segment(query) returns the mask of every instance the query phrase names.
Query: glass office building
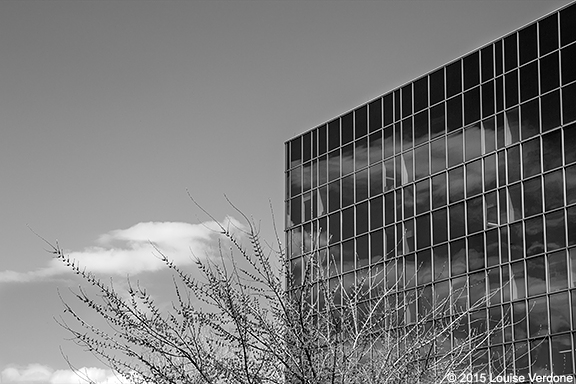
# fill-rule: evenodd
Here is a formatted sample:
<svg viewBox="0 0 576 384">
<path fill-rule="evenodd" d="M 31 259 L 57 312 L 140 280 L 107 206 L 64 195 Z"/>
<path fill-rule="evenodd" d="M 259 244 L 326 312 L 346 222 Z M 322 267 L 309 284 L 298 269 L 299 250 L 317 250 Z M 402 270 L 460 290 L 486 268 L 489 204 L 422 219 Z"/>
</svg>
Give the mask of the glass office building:
<svg viewBox="0 0 576 384">
<path fill-rule="evenodd" d="M 333 279 L 340 275 L 343 281 L 359 281 L 377 267 L 386 270 L 387 282 L 400 300 L 406 300 L 407 307 L 398 323 L 409 326 L 433 299 L 461 289 L 460 305 L 469 306 L 484 295 L 495 293 L 481 310 L 471 312 L 461 330 L 465 334 L 472 327 L 489 327 L 504 318 L 510 323 L 479 347 L 475 357 L 481 361 L 506 363 L 510 372 L 576 373 L 576 76 L 576 2 L 561 9 L 286 142 L 286 235 L 294 286 L 301 283 L 303 254 L 316 247 L 325 260 L 335 257 L 336 266 L 326 265 L 326 273 Z M 429 300 L 408 300 L 412 297 L 425 297 Z"/>
</svg>

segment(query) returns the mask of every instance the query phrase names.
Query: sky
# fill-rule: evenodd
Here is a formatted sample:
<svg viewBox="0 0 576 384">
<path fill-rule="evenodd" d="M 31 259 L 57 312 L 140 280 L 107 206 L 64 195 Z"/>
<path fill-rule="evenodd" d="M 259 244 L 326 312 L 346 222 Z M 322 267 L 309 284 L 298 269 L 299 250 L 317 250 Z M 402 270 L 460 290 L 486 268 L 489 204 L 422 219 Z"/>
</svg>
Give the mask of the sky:
<svg viewBox="0 0 576 384">
<path fill-rule="evenodd" d="M 112 383 L 116 380 L 103 364 L 68 340 L 69 336 L 55 321 L 64 311 L 58 293 L 71 300 L 70 290 L 81 283 L 45 250 L 49 247 L 39 236 L 58 244 L 90 271 L 123 287 L 127 276 L 148 281 L 149 287 L 163 297 L 170 292 L 171 278 L 155 257 L 149 242 L 155 242 L 183 267 L 191 267 L 191 253 L 201 258 L 214 252 L 217 239 L 215 222 L 240 226 L 241 215 L 226 202 L 225 196 L 260 225 L 263 239 L 273 241 L 271 206 L 279 229 L 283 230 L 284 169 L 284 141 L 397 87 L 570 2 L 565 0 L 458 1 L 454 0 L 386 1 L 16 1 L 4 0 L 0 2 L 0 240 L 3 245 L 0 257 L 0 383 L 72 384 L 80 382 L 61 355 L 61 348 L 75 366 L 83 369 L 97 384 Z M 188 193 L 212 215 L 207 216 L 191 202 Z"/>
</svg>

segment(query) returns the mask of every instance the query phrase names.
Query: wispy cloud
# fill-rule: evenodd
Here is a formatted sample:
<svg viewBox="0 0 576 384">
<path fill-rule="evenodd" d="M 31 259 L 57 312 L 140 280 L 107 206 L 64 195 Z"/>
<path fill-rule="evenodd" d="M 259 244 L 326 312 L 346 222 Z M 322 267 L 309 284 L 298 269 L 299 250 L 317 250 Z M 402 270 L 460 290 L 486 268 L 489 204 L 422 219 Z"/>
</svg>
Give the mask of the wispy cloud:
<svg viewBox="0 0 576 384">
<path fill-rule="evenodd" d="M 184 265 L 192 263 L 195 256 L 201 258 L 213 252 L 215 243 L 219 237 L 220 225 L 234 232 L 243 226 L 237 220 L 231 217 L 227 217 L 219 223 L 212 221 L 196 224 L 180 222 L 142 222 L 125 229 L 114 230 L 100 236 L 94 246 L 87 247 L 83 250 L 65 252 L 71 259 L 76 260 L 82 267 L 91 272 L 112 275 L 133 275 L 144 272 L 151 272 L 164 268 L 155 247 L 179 265 Z M 58 259 L 51 259 L 45 267 L 33 271 L 19 272 L 7 270 L 0 272 L 0 282 L 28 282 L 60 275 L 70 271 Z"/>
<path fill-rule="evenodd" d="M 88 378 L 95 384 L 124 384 L 128 382 L 121 377 L 116 375 L 113 371 L 99 368 L 89 367 L 84 367 L 74 371 L 69 369 L 65 370 L 54 370 L 48 366 L 37 364 L 30 364 L 25 367 L 17 367 L 13 366 L 3 369 L 0 374 L 1 380 L 3 384 L 76 384 L 84 384 Z"/>
</svg>

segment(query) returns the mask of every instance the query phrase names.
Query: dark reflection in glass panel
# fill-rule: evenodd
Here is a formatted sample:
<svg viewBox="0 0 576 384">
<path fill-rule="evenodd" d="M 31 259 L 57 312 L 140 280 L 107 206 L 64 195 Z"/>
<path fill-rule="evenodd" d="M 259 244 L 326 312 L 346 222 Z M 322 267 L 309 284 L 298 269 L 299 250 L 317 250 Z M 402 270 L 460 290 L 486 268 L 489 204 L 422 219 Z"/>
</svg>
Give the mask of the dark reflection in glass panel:
<svg viewBox="0 0 576 384">
<path fill-rule="evenodd" d="M 333 182 L 328 185 L 328 189 L 329 201 L 328 199 L 329 207 L 329 212 L 332 212 L 340 208 L 340 180 Z"/>
<path fill-rule="evenodd" d="M 555 88 L 559 87 L 559 71 L 558 52 L 556 52 L 547 56 L 546 56 L 540 60 L 540 81 L 541 93 L 545 93 Z"/>
<path fill-rule="evenodd" d="M 392 224 L 395 220 L 395 209 L 394 192 L 391 192 L 384 195 L 385 203 L 384 213 L 385 215 L 385 225 Z"/>
<path fill-rule="evenodd" d="M 564 124 L 566 124 L 575 120 L 576 120 L 576 107 L 571 108 L 568 106 L 576 106 L 576 82 L 562 89 L 563 114 L 563 120 Z"/>
<path fill-rule="evenodd" d="M 522 212 L 521 189 L 520 184 L 516 184 L 509 187 L 508 192 L 509 201 L 508 199 L 509 220 L 511 222 L 522 218 Z"/>
<path fill-rule="evenodd" d="M 364 233 L 368 231 L 368 202 L 364 202 L 356 205 L 356 234 L 358 235 Z"/>
<path fill-rule="evenodd" d="M 428 107 L 428 77 L 424 77 L 414 82 L 414 112 L 417 112 L 427 107 Z"/>
<path fill-rule="evenodd" d="M 369 131 L 372 132 L 382 127 L 382 108 L 381 104 L 383 100 L 379 98 L 369 104 Z M 392 95 L 387 95 L 390 96 Z"/>
<path fill-rule="evenodd" d="M 318 177 L 319 185 L 323 184 L 327 182 L 328 164 L 328 157 L 326 155 L 319 157 L 318 166 Z"/>
<path fill-rule="evenodd" d="M 311 143 L 312 139 L 311 132 L 307 132 L 303 137 L 303 161 L 305 162 L 311 159 Z"/>
<path fill-rule="evenodd" d="M 301 152 L 301 137 L 297 137 L 290 142 L 290 166 L 293 167 L 300 164 L 302 159 Z"/>
<path fill-rule="evenodd" d="M 480 89 L 481 88 L 477 87 L 469 91 L 465 92 L 464 97 L 464 124 L 469 124 L 480 119 Z"/>
<path fill-rule="evenodd" d="M 576 41 L 576 30 L 574 27 L 574 20 L 576 20 L 576 5 L 573 4 L 568 7 L 560 11 L 560 31 L 561 41 L 562 47 Z"/>
<path fill-rule="evenodd" d="M 535 135 L 540 131 L 539 122 L 538 103 L 538 99 L 536 99 L 521 105 L 520 108 L 522 115 L 522 121 L 521 125 L 522 135 L 522 140 L 526 139 Z"/>
<path fill-rule="evenodd" d="M 566 168 L 566 205 L 568 205 L 576 202 L 576 165 L 574 165 Z"/>
<path fill-rule="evenodd" d="M 576 206 L 573 206 L 567 209 L 567 215 L 568 237 L 568 245 L 570 246 L 576 244 Z M 573 269 L 573 277 L 576 277 L 574 271 L 574 265 L 576 265 L 575 260 L 576 262 L 576 257 L 573 257 L 572 261 Z M 570 254 L 572 255 L 573 250 Z M 574 278 L 573 281 L 576 281 Z"/>
<path fill-rule="evenodd" d="M 354 236 L 354 208 L 350 207 L 342 211 L 342 223 L 341 221 L 342 229 L 342 240 L 345 240 Z"/>
<path fill-rule="evenodd" d="M 431 142 L 430 148 L 431 156 L 431 173 L 433 174 L 446 168 L 446 150 L 445 141 L 444 137 L 439 139 Z"/>
<path fill-rule="evenodd" d="M 513 71 L 505 75 L 505 94 L 506 108 L 508 108 L 517 104 L 518 104 L 518 69 Z"/>
<path fill-rule="evenodd" d="M 482 197 L 481 196 L 474 198 L 467 201 L 467 212 L 468 232 L 469 234 L 477 232 L 483 230 L 483 212 Z"/>
<path fill-rule="evenodd" d="M 428 141 L 428 111 L 426 110 L 419 113 L 414 116 L 414 145 L 416 145 L 423 142 Z"/>
<path fill-rule="evenodd" d="M 527 178 L 540 173 L 540 142 L 538 137 L 530 141 L 522 143 L 523 172 L 523 177 Z"/>
<path fill-rule="evenodd" d="M 354 144 L 350 143 L 342 148 L 341 163 L 341 174 L 344 175 L 348 174 L 354 171 Z"/>
<path fill-rule="evenodd" d="M 395 175 L 394 158 L 390 158 L 384 162 L 384 181 L 384 191 L 387 191 L 395 187 Z"/>
<path fill-rule="evenodd" d="M 383 209 L 384 209 L 382 195 L 370 200 L 370 230 L 376 229 L 382 227 L 383 223 Z"/>
<path fill-rule="evenodd" d="M 340 146 L 340 124 L 339 119 L 337 119 L 327 124 L 329 125 L 328 126 L 328 141 L 329 147 L 328 145 L 329 150 L 332 150 Z"/>
<path fill-rule="evenodd" d="M 355 266 L 355 262 L 354 241 L 352 240 L 342 243 L 342 256 L 341 267 L 343 273 L 354 270 Z M 343 276 L 342 279 L 347 279 L 347 276 Z M 338 298 L 337 300 L 339 303 L 340 301 Z"/>
<path fill-rule="evenodd" d="M 508 240 L 509 239 L 508 232 L 508 226 L 504 226 L 500 228 L 500 248 L 501 262 L 504 263 L 509 261 Z"/>
<path fill-rule="evenodd" d="M 413 145 L 413 134 L 412 117 L 405 119 L 402 122 L 402 149 L 405 150 L 412 147 Z"/>
<path fill-rule="evenodd" d="M 290 196 L 294 196 L 300 194 L 302 191 L 302 184 L 301 167 L 297 167 L 297 168 L 291 170 L 289 174 L 290 174 Z"/>
<path fill-rule="evenodd" d="M 537 24 L 533 24 L 519 31 L 519 45 L 520 61 L 520 65 L 524 64 L 536 58 L 537 56 Z"/>
<path fill-rule="evenodd" d="M 450 132 L 461 127 L 462 127 L 462 99 L 461 95 L 453 98 L 447 101 L 447 131 Z"/>
<path fill-rule="evenodd" d="M 485 201 L 485 206 L 486 224 L 487 228 L 491 228 L 499 226 L 499 215 L 497 203 L 497 196 L 495 191 L 493 191 L 484 195 Z"/>
<path fill-rule="evenodd" d="M 355 138 L 357 139 L 367 134 L 367 106 L 363 106 L 355 110 Z"/>
<path fill-rule="evenodd" d="M 433 240 L 434 244 L 438 244 L 442 242 L 447 241 L 448 237 L 447 209 L 444 208 L 437 211 L 433 212 L 432 216 L 433 224 Z"/>
<path fill-rule="evenodd" d="M 503 82 L 504 76 L 499 76 L 501 77 L 496 78 L 495 84 L 496 84 L 495 90 L 496 96 L 496 112 L 501 112 L 504 108 L 504 86 Z"/>
<path fill-rule="evenodd" d="M 531 219 L 525 221 L 525 229 L 526 255 L 530 256 L 545 252 L 544 251 L 544 241 L 543 236 L 544 232 L 543 228 L 542 217 L 541 216 L 537 216 Z"/>
<path fill-rule="evenodd" d="M 433 208 L 437 208 L 446 205 L 446 189 L 447 191 L 446 174 L 442 173 L 437 175 L 432 178 L 432 200 Z"/>
<path fill-rule="evenodd" d="M 520 68 L 520 91 L 521 101 L 525 101 L 534 97 L 538 95 L 538 62 L 536 61 L 531 63 Z"/>
<path fill-rule="evenodd" d="M 486 117 L 492 115 L 495 111 L 494 104 L 495 100 L 494 99 L 494 82 L 490 81 L 482 85 L 482 117 Z"/>
<path fill-rule="evenodd" d="M 480 159 L 466 165 L 466 196 L 470 197 L 482 192 L 482 163 L 481 159 Z"/>
<path fill-rule="evenodd" d="M 544 176 L 545 202 L 545 207 L 546 211 L 552 210 L 558 208 L 562 206 L 564 201 L 563 192 L 563 179 L 561 169 L 553 172 L 549 173 Z"/>
<path fill-rule="evenodd" d="M 531 179 L 524 182 L 524 213 L 526 217 L 528 217 L 542 212 L 542 193 L 541 180 L 539 176 L 535 178 Z"/>
<path fill-rule="evenodd" d="M 509 226 L 510 255 L 511 260 L 518 260 L 524 258 L 523 235 L 522 222 L 518 222 Z"/>
<path fill-rule="evenodd" d="M 296 225 L 301 223 L 302 221 L 302 203 L 301 196 L 299 196 L 289 201 L 291 202 L 290 203 L 290 221 L 292 225 Z"/>
<path fill-rule="evenodd" d="M 430 74 L 430 106 L 444 99 L 444 67 Z"/>
<path fill-rule="evenodd" d="M 452 276 L 458 275 L 466 272 L 467 268 L 466 263 L 466 254 L 465 243 L 464 238 L 450 243 L 451 272 Z"/>
<path fill-rule="evenodd" d="M 550 133 L 542 136 L 543 144 L 543 167 L 545 172 L 552 169 L 562 165 L 562 152 L 561 133 L 560 129 Z"/>
<path fill-rule="evenodd" d="M 446 67 L 446 97 L 450 97 L 462 91 L 461 68 L 461 61 L 459 60 L 451 64 Z"/>
<path fill-rule="evenodd" d="M 387 158 L 394 155 L 394 130 L 393 126 L 389 126 L 385 128 L 384 128 L 383 132 L 384 138 L 384 158 Z"/>
<path fill-rule="evenodd" d="M 559 126 L 561 124 L 560 109 L 560 94 L 559 90 L 557 90 L 543 96 L 542 95 L 541 102 L 542 128 L 543 133 L 544 132 Z"/>
<path fill-rule="evenodd" d="M 396 154 L 400 153 L 402 149 L 401 144 L 402 139 L 401 124 L 399 123 L 395 123 L 394 126 L 394 154 Z"/>
<path fill-rule="evenodd" d="M 303 176 L 302 183 L 303 191 L 307 191 L 310 190 L 311 186 L 311 182 L 312 164 L 313 163 L 309 162 L 305 164 L 304 164 L 302 168 L 303 170 Z"/>
<path fill-rule="evenodd" d="M 424 213 L 430 210 L 430 198 L 429 179 L 421 181 L 416 184 L 416 214 Z"/>
<path fill-rule="evenodd" d="M 559 333 L 569 331 L 571 330 L 570 323 L 570 309 L 567 292 L 550 295 L 550 333 Z M 558 346 L 553 346 L 553 361 L 555 364 L 555 373 L 559 372 L 558 368 L 562 369 L 565 373 L 573 373 L 570 362 L 572 361 L 571 356 L 564 356 L 567 354 L 571 355 L 572 353 L 570 349 L 559 350 Z M 567 338 L 563 348 L 570 347 L 570 339 Z M 554 338 L 552 339 L 555 341 L 558 339 Z M 562 368 L 558 366 L 562 364 Z"/>
<path fill-rule="evenodd" d="M 450 135 L 447 138 L 448 165 L 450 167 L 463 163 L 463 132 L 464 131 L 460 130 Z"/>
<path fill-rule="evenodd" d="M 408 116 L 413 113 L 412 112 L 412 84 L 408 84 L 401 89 L 402 93 L 402 116 L 403 118 Z"/>
<path fill-rule="evenodd" d="M 413 169 L 412 152 L 407 152 L 402 155 L 396 157 L 396 185 L 397 187 L 413 181 Z"/>
<path fill-rule="evenodd" d="M 415 168 L 415 180 L 418 180 L 424 177 L 429 175 L 429 152 L 428 154 L 429 147 L 428 143 L 414 149 L 414 153 L 415 159 L 414 158 Z"/>
<path fill-rule="evenodd" d="M 370 175 L 370 196 L 374 196 L 382 193 L 383 189 L 382 183 L 383 179 L 382 165 L 383 164 L 379 163 L 370 167 Z"/>
<path fill-rule="evenodd" d="M 340 175 L 340 155 L 338 150 L 330 153 L 329 152 L 328 159 L 328 180 L 331 181 L 337 179 Z"/>
<path fill-rule="evenodd" d="M 365 167 L 368 163 L 368 141 L 366 137 L 365 137 L 355 142 L 355 152 L 354 156 L 355 162 L 355 169 L 357 170 Z"/>
<path fill-rule="evenodd" d="M 448 254 L 448 245 L 441 245 L 433 248 L 434 274 L 434 279 L 435 281 L 449 277 Z M 446 281 L 446 297 L 448 297 L 448 286 Z M 438 295 L 438 285 L 435 285 L 435 290 Z"/>
<path fill-rule="evenodd" d="M 520 179 L 520 152 L 518 144 L 516 146 L 509 148 L 507 152 L 508 176 L 508 183 L 512 183 Z"/>
<path fill-rule="evenodd" d="M 444 103 L 440 103 L 430 109 L 430 139 L 434 138 L 445 133 L 445 116 Z"/>
<path fill-rule="evenodd" d="M 404 203 L 404 218 L 408 218 L 414 216 L 414 187 L 412 184 L 407 186 L 403 188 L 404 197 L 403 201 Z"/>
<path fill-rule="evenodd" d="M 417 235 L 416 233 L 417 244 L 417 248 L 420 249 L 430 246 L 430 214 L 426 214 L 416 218 L 416 227 Z"/>
<path fill-rule="evenodd" d="M 346 144 L 352 141 L 354 137 L 353 126 L 353 116 L 352 112 L 351 112 L 341 117 L 342 142 L 342 145 Z"/>
<path fill-rule="evenodd" d="M 479 125 L 472 125 L 467 127 L 466 127 L 464 131 L 465 135 L 465 141 L 466 157 L 465 155 L 466 160 L 470 160 L 480 156 L 482 151 L 481 150 L 481 146 L 482 142 L 481 137 L 481 129 Z"/>
<path fill-rule="evenodd" d="M 552 213 L 548 213 L 545 217 L 546 225 L 546 250 L 549 251 L 555 250 L 566 246 L 565 232 L 564 217 L 564 210 L 559 210 Z"/>
<path fill-rule="evenodd" d="M 515 33 L 505 38 L 504 39 L 504 53 L 505 71 L 508 71 L 512 69 L 517 66 L 517 46 L 516 33 Z"/>
<path fill-rule="evenodd" d="M 429 249 L 424 251 L 418 252 L 417 257 L 417 266 L 418 272 L 417 284 L 420 285 L 426 284 L 431 282 L 433 273 L 432 269 L 431 250 Z M 431 296 L 423 299 L 427 302 L 428 307 L 432 304 Z M 429 291 L 431 295 L 431 286 L 429 285 L 425 290 Z M 427 312 L 419 312 L 423 314 Z M 429 311 L 432 308 L 428 308 Z"/>
<path fill-rule="evenodd" d="M 401 119 L 401 113 L 400 115 L 401 107 L 401 99 L 400 90 L 397 90 L 393 92 L 394 98 L 394 121 L 397 121 Z"/>
<path fill-rule="evenodd" d="M 507 145 L 515 143 L 519 141 L 519 111 L 518 107 L 513 109 L 512 109 L 505 112 L 504 128 L 505 132 L 504 132 L 506 144 Z"/>
<path fill-rule="evenodd" d="M 350 175 L 343 178 L 341 182 L 342 184 L 342 207 L 346 207 L 354 203 L 354 191 L 355 187 L 354 182 L 354 175 Z"/>
<path fill-rule="evenodd" d="M 388 94 L 383 97 L 383 114 L 384 126 L 391 124 L 393 121 L 393 98 L 392 93 Z"/>
<path fill-rule="evenodd" d="M 449 203 L 455 202 L 464 198 L 464 193 L 463 166 L 449 170 Z"/>
<path fill-rule="evenodd" d="M 568 287 L 568 272 L 565 251 L 559 251 L 547 255 L 548 265 L 548 277 L 550 292 L 554 292 Z"/>
<path fill-rule="evenodd" d="M 505 155 L 505 151 L 501 151 L 497 153 L 498 157 L 498 186 L 501 187 L 505 185 L 506 185 L 506 166 Z"/>
<path fill-rule="evenodd" d="M 318 147 L 319 155 L 322 155 L 326 153 L 327 149 L 327 134 L 326 125 L 322 125 L 318 130 L 318 137 L 319 135 L 318 142 Z"/>
<path fill-rule="evenodd" d="M 482 122 L 482 141 L 484 144 L 482 154 L 490 153 L 496 149 L 495 138 L 496 140 L 495 125 L 495 119 L 496 118 L 492 117 L 483 121 Z"/>
<path fill-rule="evenodd" d="M 356 173 L 356 202 L 361 201 L 367 199 L 368 195 L 368 168 Z M 345 190 L 343 193 L 347 193 Z"/>
<path fill-rule="evenodd" d="M 480 73 L 479 69 L 479 53 L 480 52 L 476 51 L 463 59 L 464 71 L 464 88 L 465 90 L 479 84 Z"/>
<path fill-rule="evenodd" d="M 485 262 L 484 239 L 482 233 L 476 235 L 468 237 L 468 260 L 469 272 L 475 271 L 485 267 Z"/>
<path fill-rule="evenodd" d="M 546 54 L 558 48 L 558 33 L 557 14 L 555 13 L 539 22 L 539 32 L 540 54 L 541 56 Z"/>
<path fill-rule="evenodd" d="M 369 156 L 370 164 L 373 164 L 378 161 L 382 160 L 382 131 L 377 131 L 379 132 L 374 133 L 369 136 L 370 143 Z"/>
<path fill-rule="evenodd" d="M 328 198 L 327 185 L 323 185 L 325 186 L 319 188 L 318 191 L 318 215 L 322 215 L 327 213 L 328 202 Z"/>
<path fill-rule="evenodd" d="M 379 262 L 384 259 L 384 248 L 383 237 L 384 235 L 382 230 L 377 231 L 370 234 L 370 242 L 371 264 Z"/>
<path fill-rule="evenodd" d="M 481 72 L 482 82 L 486 81 L 494 77 L 494 71 L 493 67 L 494 63 L 493 54 L 493 45 L 489 45 L 481 50 Z"/>
<path fill-rule="evenodd" d="M 497 179 L 496 170 L 496 155 L 492 154 L 484 159 L 484 190 L 487 191 L 496 188 L 496 177 Z"/>
<path fill-rule="evenodd" d="M 548 323 L 547 304 L 545 296 L 539 298 L 528 300 L 530 328 L 530 337 L 544 336 L 548 334 Z M 537 364 L 536 362 L 538 355 L 533 350 L 529 350 L 532 354 L 532 363 L 533 361 L 532 369 Z M 530 276 L 528 276 L 528 281 L 529 295 L 533 295 L 529 292 L 541 286 L 538 283 L 535 287 L 531 287 Z M 541 364 L 548 366 L 548 352 L 543 356 L 544 360 Z M 535 341 L 530 344 L 533 346 L 537 345 Z M 539 275 L 536 279 L 540 280 Z M 545 349 L 541 347 L 540 349 Z"/>
<path fill-rule="evenodd" d="M 562 80 L 562 84 L 567 84 L 575 80 L 576 80 L 576 72 L 574 69 L 576 66 L 576 45 L 571 45 L 561 50 L 561 66 Z"/>
<path fill-rule="evenodd" d="M 369 263 L 368 239 L 368 235 L 359 237 L 356 241 L 356 268 L 360 268 L 368 265 Z M 367 277 L 365 273 L 367 269 L 361 271 L 362 275 L 359 274 L 359 279 L 363 279 Z M 357 283 L 361 283 L 358 280 Z"/>
<path fill-rule="evenodd" d="M 395 206 L 396 208 L 396 217 L 398 221 L 403 219 L 402 210 L 403 205 L 402 190 L 397 190 L 395 194 L 396 202 Z"/>
<path fill-rule="evenodd" d="M 563 128 L 564 136 L 564 143 L 576 143 L 576 124 L 572 124 L 568 126 Z M 564 153 L 565 160 L 565 164 L 569 164 L 576 161 L 576 151 L 565 148 Z"/>
<path fill-rule="evenodd" d="M 450 219 L 450 238 L 453 239 L 463 236 L 465 233 L 465 226 L 464 205 L 463 203 L 459 203 L 449 207 Z"/>
</svg>

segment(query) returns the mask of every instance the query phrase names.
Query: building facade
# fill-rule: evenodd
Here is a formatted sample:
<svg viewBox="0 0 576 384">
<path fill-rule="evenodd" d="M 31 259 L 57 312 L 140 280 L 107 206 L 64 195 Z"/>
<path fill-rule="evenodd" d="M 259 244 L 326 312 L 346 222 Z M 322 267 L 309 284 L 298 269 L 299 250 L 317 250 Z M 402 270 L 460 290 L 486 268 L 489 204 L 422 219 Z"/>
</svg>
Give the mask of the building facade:
<svg viewBox="0 0 576 384">
<path fill-rule="evenodd" d="M 426 306 L 424 300 L 407 300 L 411 297 L 438 297 L 458 289 L 464 292 L 459 299 L 469 306 L 484 295 L 494 294 L 482 309 L 469 314 L 461 332 L 466 333 L 475 326 L 488 327 L 503 319 L 510 323 L 479 347 L 478 359 L 488 362 L 501 361 L 509 353 L 509 371 L 576 374 L 576 135 L 576 2 L 561 9 L 286 142 L 286 233 L 293 287 L 301 282 L 303 255 L 314 247 L 326 260 L 336 259 L 336 265 L 325 264 L 328 277 L 359 282 L 375 268 L 384 268 L 388 284 L 407 305 L 399 324 L 410 324 Z"/>
</svg>

